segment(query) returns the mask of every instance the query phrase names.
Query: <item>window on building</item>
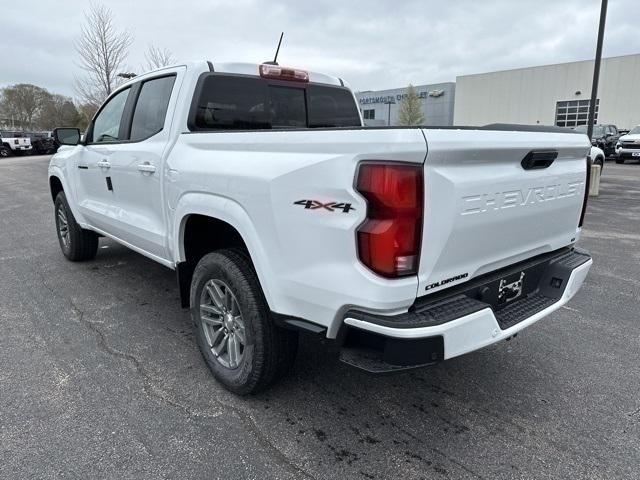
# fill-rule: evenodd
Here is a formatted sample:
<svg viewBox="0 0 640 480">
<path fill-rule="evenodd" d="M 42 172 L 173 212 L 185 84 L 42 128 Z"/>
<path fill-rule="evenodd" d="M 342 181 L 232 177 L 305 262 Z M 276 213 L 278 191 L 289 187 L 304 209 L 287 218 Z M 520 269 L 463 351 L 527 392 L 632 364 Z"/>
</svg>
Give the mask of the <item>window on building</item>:
<svg viewBox="0 0 640 480">
<path fill-rule="evenodd" d="M 556 112 L 555 125 L 561 127 L 575 127 L 581 125 L 585 125 L 588 123 L 589 107 L 590 100 L 571 100 L 567 101 L 558 101 L 556 105 Z M 597 123 L 599 108 L 599 99 L 597 99 L 595 108 L 594 123 Z"/>
<path fill-rule="evenodd" d="M 375 109 L 368 109 L 363 111 L 363 118 L 366 119 L 375 119 Z"/>
</svg>

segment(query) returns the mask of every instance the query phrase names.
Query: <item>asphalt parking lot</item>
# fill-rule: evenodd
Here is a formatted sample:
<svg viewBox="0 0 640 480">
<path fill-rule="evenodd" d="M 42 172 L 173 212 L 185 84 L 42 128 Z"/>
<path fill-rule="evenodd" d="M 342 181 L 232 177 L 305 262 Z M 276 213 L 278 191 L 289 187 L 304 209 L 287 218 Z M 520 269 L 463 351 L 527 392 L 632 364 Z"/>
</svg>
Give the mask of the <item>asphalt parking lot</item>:
<svg viewBox="0 0 640 480">
<path fill-rule="evenodd" d="M 639 478 L 640 451 L 640 164 L 605 165 L 599 198 L 591 198 L 581 245 L 592 252 L 594 265 L 583 289 L 571 303 L 514 339 L 433 367 L 392 376 L 372 377 L 338 363 L 331 348 L 305 338 L 292 375 L 267 393 L 241 400 L 214 382 L 200 356 L 187 312 L 180 309 L 173 272 L 103 238 L 96 261 L 73 265 L 61 255 L 54 230 L 53 208 L 46 179 L 48 156 L 0 159 L 0 478 L 312 478 L 319 479 L 526 478 Z"/>
</svg>

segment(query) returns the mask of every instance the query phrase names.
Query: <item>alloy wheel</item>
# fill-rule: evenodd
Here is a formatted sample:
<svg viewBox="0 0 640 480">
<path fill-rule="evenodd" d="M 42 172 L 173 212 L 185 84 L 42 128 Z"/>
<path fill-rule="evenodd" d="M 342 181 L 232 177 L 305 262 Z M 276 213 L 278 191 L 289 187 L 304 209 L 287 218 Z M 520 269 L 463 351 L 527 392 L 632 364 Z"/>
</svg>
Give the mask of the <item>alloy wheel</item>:
<svg viewBox="0 0 640 480">
<path fill-rule="evenodd" d="M 68 221 L 64 209 L 61 204 L 57 211 L 57 216 L 58 232 L 61 240 L 65 248 L 69 245 L 70 239 L 70 235 Z"/>
<path fill-rule="evenodd" d="M 200 320 L 208 346 L 216 360 L 223 366 L 230 369 L 235 369 L 240 365 L 244 357 L 246 345 L 245 323 L 236 297 L 227 284 L 217 279 L 211 279 L 205 285 L 201 294 L 200 307 Z"/>
</svg>

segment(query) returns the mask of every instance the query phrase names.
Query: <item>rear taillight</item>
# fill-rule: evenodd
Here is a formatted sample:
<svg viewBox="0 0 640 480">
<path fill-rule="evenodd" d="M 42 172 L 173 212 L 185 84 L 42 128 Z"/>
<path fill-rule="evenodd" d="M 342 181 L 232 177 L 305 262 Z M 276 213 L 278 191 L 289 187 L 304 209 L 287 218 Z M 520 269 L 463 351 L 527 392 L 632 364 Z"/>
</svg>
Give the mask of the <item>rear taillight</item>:
<svg viewBox="0 0 640 480">
<path fill-rule="evenodd" d="M 423 165 L 410 165 L 394 163 L 373 162 L 360 164 L 357 176 L 356 189 L 367 199 L 367 218 L 358 229 L 357 234 L 358 255 L 362 263 L 381 276 L 392 278 L 417 274 L 421 242 L 423 207 Z"/>
<path fill-rule="evenodd" d="M 303 70 L 284 67 L 276 65 L 261 64 L 259 67 L 260 76 L 264 78 L 268 78 L 281 80 L 303 82 L 309 82 L 309 73 Z"/>
<path fill-rule="evenodd" d="M 578 227 L 582 227 L 583 225 L 585 215 L 586 211 L 589 192 L 591 173 L 591 169 L 592 161 L 589 155 L 586 158 L 586 179 L 584 195 L 582 209 Z"/>
</svg>

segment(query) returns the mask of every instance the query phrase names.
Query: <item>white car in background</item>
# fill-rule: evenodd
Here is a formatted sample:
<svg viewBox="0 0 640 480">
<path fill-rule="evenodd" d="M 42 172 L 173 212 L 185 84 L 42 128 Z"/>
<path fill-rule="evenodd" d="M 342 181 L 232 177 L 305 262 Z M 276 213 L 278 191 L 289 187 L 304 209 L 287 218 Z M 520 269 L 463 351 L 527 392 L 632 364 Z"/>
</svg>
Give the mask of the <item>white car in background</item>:
<svg viewBox="0 0 640 480">
<path fill-rule="evenodd" d="M 617 153 L 616 163 L 621 164 L 627 159 L 632 159 L 640 161 L 640 125 L 636 125 L 628 134 L 620 137 L 616 146 L 616 155 Z"/>
<path fill-rule="evenodd" d="M 595 165 L 600 165 L 602 172 L 602 170 L 604 166 L 605 155 L 603 150 L 598 147 L 594 146 L 592 146 L 590 152 L 590 158 L 592 159 L 592 163 Z"/>
<path fill-rule="evenodd" d="M 5 157 L 12 155 L 10 154 L 26 153 L 30 153 L 32 149 L 31 143 L 31 139 L 22 132 L 10 131 L 2 131 L 0 134 L 1 139 L 0 152 L 0 156 Z"/>
</svg>

